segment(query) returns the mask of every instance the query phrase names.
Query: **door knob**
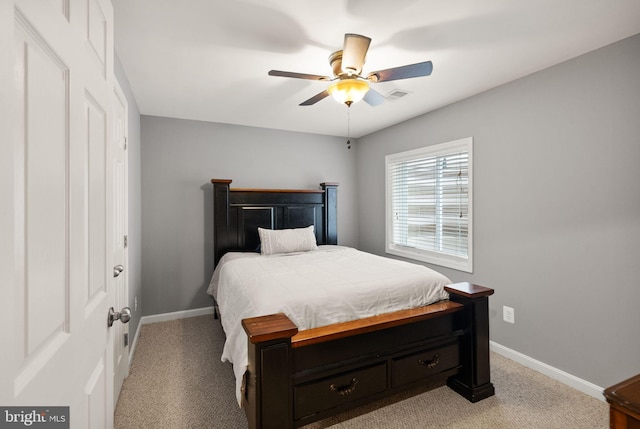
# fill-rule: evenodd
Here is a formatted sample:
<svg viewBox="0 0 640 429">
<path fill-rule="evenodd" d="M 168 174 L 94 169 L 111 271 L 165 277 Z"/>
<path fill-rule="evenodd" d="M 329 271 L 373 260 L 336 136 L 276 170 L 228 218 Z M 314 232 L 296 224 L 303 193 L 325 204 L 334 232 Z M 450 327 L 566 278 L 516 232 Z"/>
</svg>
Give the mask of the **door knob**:
<svg viewBox="0 0 640 429">
<path fill-rule="evenodd" d="M 115 320 L 119 320 L 123 323 L 128 323 L 131 318 L 131 311 L 129 307 L 125 307 L 119 312 L 115 312 L 113 307 L 111 307 L 108 312 L 108 325 L 110 328 Z"/>
<path fill-rule="evenodd" d="M 120 274 L 124 269 L 123 265 L 115 265 L 113 269 L 113 277 L 118 277 Z"/>
</svg>

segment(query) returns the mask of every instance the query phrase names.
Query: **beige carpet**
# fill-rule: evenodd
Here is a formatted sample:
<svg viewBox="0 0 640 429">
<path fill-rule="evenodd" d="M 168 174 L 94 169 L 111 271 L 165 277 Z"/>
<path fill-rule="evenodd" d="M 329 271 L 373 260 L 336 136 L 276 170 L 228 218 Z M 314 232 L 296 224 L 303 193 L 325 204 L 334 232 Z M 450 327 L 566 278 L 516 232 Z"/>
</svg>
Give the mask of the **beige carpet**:
<svg viewBox="0 0 640 429">
<path fill-rule="evenodd" d="M 116 410 L 115 429 L 146 428 L 172 428 L 242 429 L 247 427 L 245 416 L 235 401 L 234 380 L 231 365 L 220 361 L 224 335 L 219 322 L 209 316 L 145 325 L 142 327 L 129 377 L 125 381 Z M 335 417 L 308 425 L 305 429 L 333 428 L 338 429 L 424 429 L 428 428 L 511 429 L 527 428 L 560 429 L 608 429 L 608 406 L 604 403 L 496 354 L 492 354 L 492 380 L 496 389 L 496 395 L 475 404 L 470 403 L 445 386 L 413 397 L 402 394 Z"/>
</svg>

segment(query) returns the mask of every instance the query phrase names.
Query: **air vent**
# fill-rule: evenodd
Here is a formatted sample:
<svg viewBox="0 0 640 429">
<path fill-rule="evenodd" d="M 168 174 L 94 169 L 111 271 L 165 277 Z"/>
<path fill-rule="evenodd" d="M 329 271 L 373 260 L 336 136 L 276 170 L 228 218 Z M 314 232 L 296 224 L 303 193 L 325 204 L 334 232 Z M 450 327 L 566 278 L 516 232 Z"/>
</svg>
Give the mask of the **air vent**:
<svg viewBox="0 0 640 429">
<path fill-rule="evenodd" d="M 410 94 L 410 92 L 405 90 L 397 89 L 396 89 L 392 91 L 387 95 L 387 99 L 391 100 L 395 100 L 403 97 L 409 94 Z"/>
</svg>

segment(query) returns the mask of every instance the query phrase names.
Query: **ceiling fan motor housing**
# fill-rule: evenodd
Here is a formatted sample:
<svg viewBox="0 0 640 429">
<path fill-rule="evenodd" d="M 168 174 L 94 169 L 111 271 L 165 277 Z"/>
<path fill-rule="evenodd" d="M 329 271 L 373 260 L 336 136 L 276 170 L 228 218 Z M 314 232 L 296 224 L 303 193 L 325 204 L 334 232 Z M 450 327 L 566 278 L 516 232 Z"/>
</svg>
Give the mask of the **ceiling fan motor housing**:
<svg viewBox="0 0 640 429">
<path fill-rule="evenodd" d="M 333 75 L 338 77 L 345 73 L 342 71 L 342 57 L 343 51 L 339 50 L 334 52 L 329 56 L 329 62 L 332 68 L 333 74 Z"/>
</svg>

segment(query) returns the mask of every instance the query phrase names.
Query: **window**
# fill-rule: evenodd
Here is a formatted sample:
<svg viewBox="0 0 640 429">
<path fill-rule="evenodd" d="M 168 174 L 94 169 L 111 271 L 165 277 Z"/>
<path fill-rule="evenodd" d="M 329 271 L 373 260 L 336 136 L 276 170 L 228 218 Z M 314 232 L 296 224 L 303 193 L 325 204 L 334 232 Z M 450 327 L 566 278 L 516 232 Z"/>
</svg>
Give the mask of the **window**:
<svg viewBox="0 0 640 429">
<path fill-rule="evenodd" d="M 397 255 L 472 273 L 472 137 L 464 139 L 386 156 L 386 253 Z"/>
</svg>

